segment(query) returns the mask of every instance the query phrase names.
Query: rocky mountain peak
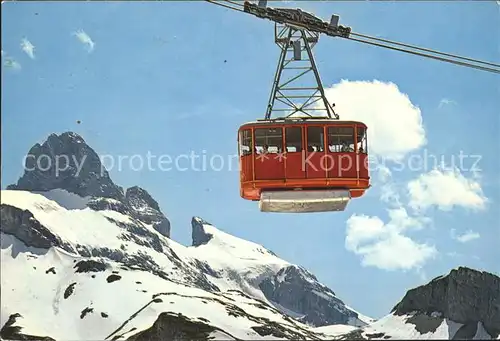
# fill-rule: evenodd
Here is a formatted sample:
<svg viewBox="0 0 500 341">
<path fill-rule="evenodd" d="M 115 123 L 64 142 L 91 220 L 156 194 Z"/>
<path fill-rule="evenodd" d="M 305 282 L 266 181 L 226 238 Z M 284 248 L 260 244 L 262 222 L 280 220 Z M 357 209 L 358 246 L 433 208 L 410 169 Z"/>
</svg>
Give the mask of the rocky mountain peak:
<svg viewBox="0 0 500 341">
<path fill-rule="evenodd" d="M 134 186 L 127 189 L 125 195 L 126 199 L 134 208 L 139 209 L 145 207 L 149 207 L 158 211 L 160 211 L 160 208 L 158 204 L 148 192 L 140 187 Z"/>
<path fill-rule="evenodd" d="M 86 143 L 82 136 L 74 132 L 69 131 L 67 132 L 62 133 L 58 136 L 57 134 L 53 133 L 49 135 L 49 139 L 61 140 L 64 142 L 71 141 L 75 143 L 82 143 L 86 144 Z"/>
<path fill-rule="evenodd" d="M 130 215 L 143 222 L 151 225 L 164 236 L 170 237 L 170 222 L 161 211 L 159 205 L 145 189 L 135 186 L 128 188 L 124 194 L 123 189 L 112 181 L 98 154 L 91 148 L 79 134 L 72 132 L 65 132 L 59 135 L 51 133 L 43 144 L 36 143 L 27 154 L 24 173 L 16 184 L 8 186 L 8 190 L 24 190 L 32 192 L 46 192 L 59 189 L 84 197 L 90 197 L 87 206 L 95 210 L 111 210 Z"/>
<path fill-rule="evenodd" d="M 110 179 L 108 171 L 104 168 L 99 157 L 95 151 L 87 145 L 81 136 L 73 132 L 65 132 L 59 135 L 51 134 L 43 144 L 36 143 L 29 151 L 26 157 L 24 173 L 16 184 L 8 186 L 7 189 L 13 189 L 44 192 L 54 189 L 63 189 L 83 197 L 104 197 L 122 200 L 123 194 L 119 187 Z"/>
<path fill-rule="evenodd" d="M 289 310 L 297 312 L 302 316 L 300 320 L 307 323 L 318 326 L 322 326 L 332 324 L 348 324 L 361 326 L 367 324 L 358 319 L 358 315 L 353 310 L 347 309 L 343 301 L 338 298 L 332 290 L 318 282 L 317 278 L 304 268 L 294 265 L 290 265 L 279 270 L 274 276 L 266 278 L 260 283 L 259 287 L 267 298 L 272 301 Z"/>
<path fill-rule="evenodd" d="M 193 217 L 191 222 L 192 228 L 192 246 L 198 246 L 203 245 L 207 243 L 212 239 L 213 235 L 209 233 L 206 232 L 203 225 L 205 224 L 210 225 L 210 224 L 201 218 L 197 217 Z"/>
<path fill-rule="evenodd" d="M 166 237 L 170 237 L 170 221 L 163 215 L 157 202 L 145 189 L 137 186 L 134 186 L 126 189 L 125 200 L 132 210 L 134 216 L 145 223 L 153 225 L 153 228 Z"/>
<path fill-rule="evenodd" d="M 500 331 L 500 277 L 493 274 L 464 267 L 460 267 L 451 271 L 448 275 L 437 277 L 425 285 L 409 290 L 403 298 L 391 311 L 396 315 L 403 315 L 417 312 L 422 314 L 437 316 L 468 325 L 481 322 L 490 335 L 499 335 Z"/>
</svg>

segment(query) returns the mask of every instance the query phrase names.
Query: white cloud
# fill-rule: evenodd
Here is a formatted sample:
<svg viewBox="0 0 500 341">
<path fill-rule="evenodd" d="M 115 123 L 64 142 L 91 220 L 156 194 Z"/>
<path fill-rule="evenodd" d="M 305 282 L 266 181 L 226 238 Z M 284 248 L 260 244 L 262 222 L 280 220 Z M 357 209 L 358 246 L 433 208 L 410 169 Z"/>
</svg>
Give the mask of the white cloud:
<svg viewBox="0 0 500 341">
<path fill-rule="evenodd" d="M 330 88 L 325 89 L 325 93 L 330 103 L 335 103 L 335 110 L 342 120 L 357 120 L 366 123 L 368 127 L 368 148 L 372 156 L 382 157 L 389 160 L 400 160 L 408 153 L 418 149 L 426 144 L 425 132 L 420 109 L 413 104 L 406 94 L 402 93 L 394 83 L 387 83 L 379 81 L 353 81 L 343 80 Z"/>
<path fill-rule="evenodd" d="M 457 102 L 456 101 L 445 98 L 444 98 L 439 102 L 439 106 L 437 107 L 442 108 L 443 106 L 450 105 L 457 105 Z"/>
<path fill-rule="evenodd" d="M 403 232 L 407 230 L 419 230 L 423 228 L 431 222 L 430 218 L 422 216 L 417 216 L 413 217 L 409 216 L 407 211 L 404 207 L 400 207 L 395 209 L 390 209 L 388 210 L 390 221 L 388 226 L 398 231 Z"/>
<path fill-rule="evenodd" d="M 409 182 L 407 186 L 409 198 L 409 206 L 416 210 L 424 210 L 434 205 L 440 209 L 445 211 L 449 211 L 455 206 L 459 206 L 474 209 L 484 209 L 487 202 L 487 198 L 483 194 L 480 184 L 475 179 L 466 179 L 456 167 L 452 170 L 443 170 L 435 169 L 427 173 L 422 174 L 416 179 Z"/>
<path fill-rule="evenodd" d="M 6 52 L 2 50 L 1 53 L 1 57 L 3 58 L 3 62 L 2 64 L 4 67 L 12 69 L 17 71 L 21 69 L 21 66 L 19 62 L 18 62 L 13 58 L 9 56 L 8 56 Z"/>
<path fill-rule="evenodd" d="M 374 170 L 375 171 L 377 171 L 378 180 L 382 182 L 383 183 L 387 182 L 392 176 L 392 173 L 390 169 L 386 166 L 382 164 L 378 164 Z"/>
<path fill-rule="evenodd" d="M 464 243 L 480 238 L 480 234 L 471 230 L 469 230 L 466 232 L 460 235 L 457 235 L 455 229 L 452 229 L 450 233 L 452 238 L 462 243 Z"/>
<path fill-rule="evenodd" d="M 392 173 L 390 169 L 386 166 L 382 164 L 377 164 L 374 168 L 370 170 L 372 174 L 371 181 L 374 186 L 379 188 L 380 201 L 387 203 L 390 207 L 395 208 L 402 208 L 403 206 L 401 195 L 401 185 L 394 181 L 393 180 Z"/>
<path fill-rule="evenodd" d="M 381 186 L 380 189 L 380 198 L 383 202 L 387 203 L 391 206 L 396 207 L 402 207 L 402 204 L 400 194 L 397 187 L 396 183 L 392 182 L 393 183 L 388 183 Z"/>
<path fill-rule="evenodd" d="M 386 166 L 378 163 L 374 169 L 371 169 L 371 172 L 375 173 L 372 177 L 372 184 L 376 183 L 377 187 L 380 186 L 380 199 L 384 202 L 388 203 L 391 207 L 402 207 L 401 197 L 396 184 L 392 179 L 392 173 L 390 169 Z"/>
<path fill-rule="evenodd" d="M 424 268 L 418 268 L 417 267 L 416 272 L 422 282 L 428 282 L 429 278 L 427 274 L 423 269 Z"/>
<path fill-rule="evenodd" d="M 73 33 L 81 43 L 85 44 L 87 46 L 87 50 L 89 53 L 93 51 L 94 49 L 95 44 L 88 34 L 84 31 L 83 30 L 79 30 L 79 31 Z"/>
<path fill-rule="evenodd" d="M 23 38 L 20 45 L 22 50 L 32 59 L 36 58 L 35 57 L 34 52 L 35 47 L 34 46 L 28 39 L 24 38 Z"/>
<path fill-rule="evenodd" d="M 362 264 L 365 266 L 372 266 L 387 270 L 409 270 L 415 268 L 421 268 L 425 262 L 433 257 L 438 253 L 435 247 L 427 244 L 416 242 L 404 234 L 405 231 L 412 230 L 417 230 L 423 228 L 428 222 L 427 218 L 415 217 L 410 217 L 404 208 L 389 209 L 389 223 L 384 223 L 378 216 L 354 215 L 347 220 L 347 233 L 345 245 L 348 250 L 362 257 Z"/>
<path fill-rule="evenodd" d="M 421 215 L 421 210 L 434 205 L 445 210 L 449 210 L 455 206 L 478 208 L 483 208 L 487 200 L 483 195 L 479 184 L 475 176 L 468 180 L 457 170 L 435 170 L 422 174 L 417 178 L 407 183 L 399 184 L 392 180 L 392 174 L 380 166 L 376 168 L 379 176 L 384 180 L 380 188 L 380 197 L 382 201 L 389 203 L 393 208 L 388 210 L 388 222 L 384 223 L 378 216 L 352 215 L 347 222 L 347 229 L 345 245 L 348 250 L 360 256 L 364 266 L 372 266 L 387 270 L 403 270 L 416 269 L 418 274 L 426 262 L 436 256 L 438 252 L 434 246 L 411 239 L 408 233 L 420 230 L 432 223 L 431 218 Z M 478 233 L 470 231 L 458 236 L 452 230 L 452 238 L 464 243 L 480 237 Z M 402 199 L 409 200 L 408 206 L 417 210 L 417 216 L 410 216 Z"/>
<path fill-rule="evenodd" d="M 484 208 L 487 200 L 484 196 L 479 181 L 479 172 L 471 172 L 471 179 L 465 178 L 457 169 L 445 170 L 443 161 L 440 165 L 436 158 L 434 167 L 441 167 L 428 172 L 426 156 L 422 166 L 426 171 L 412 181 L 399 183 L 394 178 L 395 170 L 387 166 L 384 161 L 399 162 L 411 153 L 423 147 L 427 142 L 420 110 L 409 99 L 407 95 L 401 92 L 395 84 L 376 81 L 349 81 L 344 80 L 325 91 L 330 102 L 336 104 L 335 108 L 342 120 L 357 120 L 366 123 L 368 127 L 368 143 L 370 156 L 375 157 L 375 165 L 371 164 L 372 183 L 378 184 L 381 202 L 389 203 L 388 218 L 386 222 L 377 216 L 355 215 L 348 218 L 345 245 L 347 250 L 359 256 L 363 265 L 388 270 L 415 270 L 424 277 L 423 265 L 438 254 L 436 247 L 430 243 L 417 240 L 411 233 L 429 226 L 433 220 L 423 214 L 428 207 L 435 206 L 443 210 L 450 210 L 456 206 L 475 208 Z M 465 234 L 456 238 L 464 242 L 478 237 L 473 234 Z M 443 99 L 440 105 L 457 103 L 448 99 Z M 412 216 L 407 212 L 410 208 L 415 209 Z M 416 160 L 411 156 L 412 166 Z"/>
</svg>

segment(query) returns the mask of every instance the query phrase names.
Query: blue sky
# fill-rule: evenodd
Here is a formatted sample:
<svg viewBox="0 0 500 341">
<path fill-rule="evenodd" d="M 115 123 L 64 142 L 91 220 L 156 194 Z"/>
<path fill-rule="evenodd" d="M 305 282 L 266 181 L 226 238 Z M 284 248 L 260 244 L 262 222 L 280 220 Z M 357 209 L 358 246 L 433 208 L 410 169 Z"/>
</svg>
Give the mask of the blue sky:
<svg viewBox="0 0 500 341">
<path fill-rule="evenodd" d="M 498 209 L 500 179 L 498 173 L 500 85 L 497 75 L 357 43 L 324 37 L 314 49 L 322 80 L 341 118 L 362 118 L 370 125 L 368 145 L 376 161 L 386 160 L 385 167 L 375 166 L 372 171 L 373 187 L 364 198 L 350 202 L 345 212 L 301 215 L 261 214 L 256 203 L 239 198 L 237 162 L 227 165 L 231 155 L 237 153 L 236 132 L 240 124 L 264 116 L 279 51 L 273 40 L 273 23 L 200 1 L 187 2 L 26 2 L 2 3 L 2 189 L 22 174 L 22 158 L 34 143 L 44 141 L 51 132 L 77 131 L 100 155 L 113 155 L 115 163 L 109 172 L 116 183 L 125 187 L 138 185 L 150 191 L 172 223 L 172 238 L 187 245 L 191 242 L 190 218 L 195 215 L 236 236 L 263 244 L 286 260 L 305 266 L 356 310 L 376 318 L 387 314 L 407 290 L 461 265 L 498 273 L 500 231 Z M 285 6 L 299 6 L 327 20 L 333 12 L 339 14 L 341 24 L 353 27 L 352 31 L 500 63 L 500 7 L 495 1 L 411 2 L 312 2 L 289 2 Z M 207 157 L 206 171 L 192 169 L 161 171 L 153 161 L 154 169 L 134 171 L 125 158 L 118 168 L 118 157 L 159 155 L 174 157 L 192 152 Z M 409 170 L 409 163 L 431 154 L 446 162 L 447 168 L 434 170 L 429 155 L 427 167 L 415 166 Z M 220 154 L 225 160 L 222 171 L 210 170 L 210 158 Z M 34 46 L 33 58 L 20 47 L 24 37 Z M 78 39 L 79 30 L 91 38 L 92 44 Z M 8 60 L 15 60 L 19 68 L 8 67 Z M 459 153 L 467 155 L 460 168 Z M 180 167 L 189 167 L 187 160 L 181 160 Z"/>
</svg>

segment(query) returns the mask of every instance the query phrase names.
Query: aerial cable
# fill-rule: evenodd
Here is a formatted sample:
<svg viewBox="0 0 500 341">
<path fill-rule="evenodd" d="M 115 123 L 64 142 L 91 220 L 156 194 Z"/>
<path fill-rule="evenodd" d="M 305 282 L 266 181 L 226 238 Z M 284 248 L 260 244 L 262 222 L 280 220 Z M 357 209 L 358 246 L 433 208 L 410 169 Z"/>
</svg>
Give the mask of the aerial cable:
<svg viewBox="0 0 500 341">
<path fill-rule="evenodd" d="M 474 68 L 485 71 L 496 73 L 500 73 L 500 69 L 496 69 L 473 64 L 454 60 L 422 53 L 389 46 L 368 41 L 349 37 L 345 39 L 347 39 L 364 43 L 382 47 L 398 51 L 430 58 L 442 61 L 459 65 Z"/>
<path fill-rule="evenodd" d="M 466 60 L 474 62 L 493 66 L 500 67 L 500 64 L 491 63 L 482 61 L 475 59 L 460 56 L 448 53 L 441 52 L 434 50 L 413 45 L 401 43 L 385 39 L 373 37 L 367 35 L 351 32 L 350 35 L 356 36 L 373 40 L 375 40 L 401 46 L 407 47 L 433 53 L 447 56 L 452 57 L 458 59 Z"/>
<path fill-rule="evenodd" d="M 244 7 L 244 4 L 239 3 L 234 1 L 229 0 L 225 0 L 225 2 L 227 2 L 237 6 Z"/>
<path fill-rule="evenodd" d="M 416 50 L 430 52 L 439 55 L 451 57 L 458 59 L 470 61 L 475 63 L 497 67 L 499 69 L 488 67 L 451 59 L 409 50 L 361 39 L 359 39 L 348 36 L 335 35 L 335 37 L 339 37 L 351 40 L 398 51 L 416 55 L 467 67 L 478 69 L 484 71 L 496 73 L 500 73 L 500 65 L 494 63 L 481 61 L 476 59 L 464 57 L 448 53 L 441 52 L 434 50 L 413 45 L 401 43 L 385 39 L 373 37 L 367 35 L 351 32 L 348 34 L 350 35 L 368 39 L 406 47 Z M 240 12 L 247 13 L 243 9 L 235 7 L 234 6 L 244 7 L 244 5 L 231 0 L 222 0 L 225 4 L 211 0 L 205 0 L 207 2 Z M 322 34 L 326 32 L 318 32 Z"/>
<path fill-rule="evenodd" d="M 223 4 L 219 2 L 217 2 L 213 0 L 204 0 L 206 1 L 213 4 L 217 5 L 234 10 L 242 12 L 244 12 L 243 10 L 235 7 L 232 7 L 228 5 Z M 233 5 L 239 5 L 241 4 L 236 4 L 227 0 L 225 2 L 231 3 Z"/>
</svg>

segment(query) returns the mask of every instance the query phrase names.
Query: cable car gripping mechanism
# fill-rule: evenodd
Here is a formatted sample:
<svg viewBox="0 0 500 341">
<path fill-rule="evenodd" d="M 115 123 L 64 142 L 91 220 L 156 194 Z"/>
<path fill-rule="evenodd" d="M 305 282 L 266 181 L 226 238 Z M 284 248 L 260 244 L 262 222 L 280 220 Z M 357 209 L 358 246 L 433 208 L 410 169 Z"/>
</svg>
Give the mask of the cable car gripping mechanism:
<svg viewBox="0 0 500 341">
<path fill-rule="evenodd" d="M 259 0 L 259 6 L 248 1 L 244 1 L 244 12 L 254 15 L 260 18 L 267 19 L 282 24 L 286 24 L 314 32 L 323 33 L 332 36 L 337 36 L 345 38 L 349 38 L 351 32 L 351 28 L 346 26 L 338 25 L 339 17 L 336 15 L 332 15 L 330 23 L 325 22 L 313 15 L 299 9 L 275 8 L 266 7 L 267 1 Z"/>
<path fill-rule="evenodd" d="M 247 1 L 244 4 L 244 12 L 275 21 L 275 43 L 280 47 L 281 52 L 264 120 L 271 120 L 272 114 L 278 114 L 281 119 L 285 113 L 285 118 L 289 118 L 298 114 L 304 114 L 310 118 L 315 116 L 326 119 L 339 119 L 339 115 L 334 111 L 333 106 L 326 98 L 325 91 L 313 56 L 312 49 L 318 41 L 321 32 L 343 37 L 348 37 L 350 29 L 338 25 L 338 16 L 333 16 L 330 25 L 312 15 L 299 9 L 274 8 L 266 8 L 266 0 L 260 0 L 258 6 Z M 321 116 L 316 115 L 321 111 L 327 115 Z"/>
</svg>

